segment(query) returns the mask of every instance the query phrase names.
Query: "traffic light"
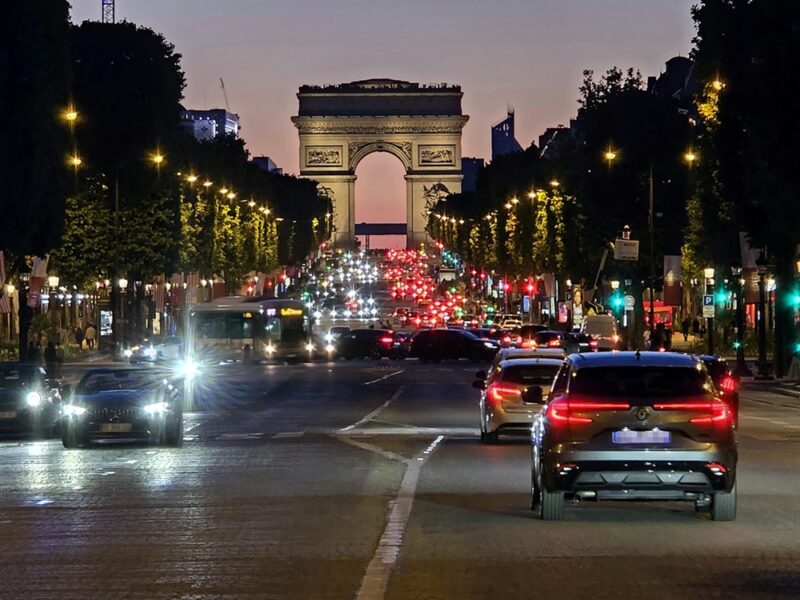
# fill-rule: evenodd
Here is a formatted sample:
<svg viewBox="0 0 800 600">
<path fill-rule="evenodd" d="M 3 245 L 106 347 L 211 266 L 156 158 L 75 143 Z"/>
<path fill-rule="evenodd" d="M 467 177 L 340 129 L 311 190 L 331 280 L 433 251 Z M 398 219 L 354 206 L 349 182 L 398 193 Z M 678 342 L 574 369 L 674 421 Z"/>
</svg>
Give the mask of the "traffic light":
<svg viewBox="0 0 800 600">
<path fill-rule="evenodd" d="M 738 350 L 742 345 L 738 340 L 734 340 L 732 344 L 732 346 L 734 350 Z"/>
<path fill-rule="evenodd" d="M 624 300 L 621 294 L 618 292 L 612 296 L 611 301 L 612 306 L 614 311 L 620 310 L 624 304 Z"/>
<path fill-rule="evenodd" d="M 800 309 L 800 289 L 796 287 L 789 293 L 789 302 L 792 307 L 796 310 Z"/>
<path fill-rule="evenodd" d="M 717 304 L 727 304 L 729 297 L 728 291 L 723 288 L 719 288 L 715 293 L 715 300 Z"/>
</svg>

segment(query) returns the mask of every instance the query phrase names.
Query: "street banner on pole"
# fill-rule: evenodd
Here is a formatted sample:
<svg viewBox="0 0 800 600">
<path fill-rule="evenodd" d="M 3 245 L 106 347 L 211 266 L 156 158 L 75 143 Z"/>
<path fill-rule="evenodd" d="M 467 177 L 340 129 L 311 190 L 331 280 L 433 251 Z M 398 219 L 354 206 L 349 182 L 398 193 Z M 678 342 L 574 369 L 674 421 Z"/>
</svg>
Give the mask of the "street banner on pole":
<svg viewBox="0 0 800 600">
<path fill-rule="evenodd" d="M 47 254 L 44 258 L 34 257 L 32 270 L 30 280 L 30 289 L 28 294 L 27 305 L 31 308 L 37 308 L 41 300 L 41 292 L 45 281 L 49 256 Z"/>
</svg>

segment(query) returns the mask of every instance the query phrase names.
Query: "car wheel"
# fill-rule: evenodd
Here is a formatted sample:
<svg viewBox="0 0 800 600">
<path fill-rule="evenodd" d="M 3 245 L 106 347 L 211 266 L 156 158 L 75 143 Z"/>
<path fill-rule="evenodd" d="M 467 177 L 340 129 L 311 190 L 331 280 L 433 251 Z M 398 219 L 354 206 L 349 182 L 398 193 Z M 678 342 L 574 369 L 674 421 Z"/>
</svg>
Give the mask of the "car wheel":
<svg viewBox="0 0 800 600">
<path fill-rule="evenodd" d="M 166 425 L 164 435 L 164 444 L 168 446 L 178 447 L 182 445 L 183 441 L 183 431 L 182 416 L 171 423 Z"/>
<path fill-rule="evenodd" d="M 498 443 L 499 439 L 499 435 L 497 431 L 491 431 L 493 432 L 486 431 L 483 435 L 483 442 L 488 445 L 494 445 Z"/>
<path fill-rule="evenodd" d="M 550 492 L 543 485 L 540 489 L 541 501 L 541 508 L 540 519 L 547 521 L 556 521 L 563 519 L 564 503 L 564 492 Z"/>
<path fill-rule="evenodd" d="M 531 492 L 530 507 L 532 511 L 538 512 L 541 506 L 541 491 L 538 479 L 536 465 L 538 465 L 538 449 L 535 443 L 532 447 L 531 459 Z"/>
<path fill-rule="evenodd" d="M 715 521 L 732 521 L 736 519 L 737 491 L 735 482 L 730 492 L 716 492 L 712 494 L 711 509 L 711 518 Z"/>
<path fill-rule="evenodd" d="M 380 360 L 381 358 L 381 353 L 379 349 L 377 348 L 372 348 L 369 353 L 368 357 L 373 360 Z"/>
<path fill-rule="evenodd" d="M 84 446 L 88 446 L 90 442 L 88 434 L 83 432 L 78 432 L 73 428 L 66 428 L 62 435 L 62 443 L 65 448 L 70 449 L 78 448 Z"/>
</svg>

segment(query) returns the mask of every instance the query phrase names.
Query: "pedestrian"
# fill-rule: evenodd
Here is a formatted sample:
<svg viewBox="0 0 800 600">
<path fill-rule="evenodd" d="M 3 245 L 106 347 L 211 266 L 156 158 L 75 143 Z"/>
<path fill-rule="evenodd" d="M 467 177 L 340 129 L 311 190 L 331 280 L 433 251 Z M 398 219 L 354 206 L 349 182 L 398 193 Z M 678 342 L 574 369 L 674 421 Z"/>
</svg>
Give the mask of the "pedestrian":
<svg viewBox="0 0 800 600">
<path fill-rule="evenodd" d="M 696 336 L 698 336 L 700 332 L 700 324 L 699 320 L 695 317 L 692 323 L 692 334 Z"/>
<path fill-rule="evenodd" d="M 83 345 L 84 333 L 80 327 L 76 327 L 74 331 L 74 338 L 75 342 L 78 346 L 79 350 L 82 350 Z"/>
<path fill-rule="evenodd" d="M 85 329 L 84 339 L 86 340 L 87 346 L 90 351 L 93 351 L 95 346 L 96 334 L 95 328 L 91 324 Z"/>
<path fill-rule="evenodd" d="M 56 348 L 53 341 L 49 341 L 44 351 L 44 359 L 46 371 L 49 377 L 54 378 L 56 377 Z"/>
<path fill-rule="evenodd" d="M 690 330 L 691 322 L 688 316 L 683 319 L 681 326 L 681 330 L 685 342 L 688 341 L 688 335 Z"/>
<path fill-rule="evenodd" d="M 65 354 L 63 346 L 57 342 L 55 346 L 55 377 L 59 379 L 62 377 L 62 369 L 65 358 Z"/>
</svg>

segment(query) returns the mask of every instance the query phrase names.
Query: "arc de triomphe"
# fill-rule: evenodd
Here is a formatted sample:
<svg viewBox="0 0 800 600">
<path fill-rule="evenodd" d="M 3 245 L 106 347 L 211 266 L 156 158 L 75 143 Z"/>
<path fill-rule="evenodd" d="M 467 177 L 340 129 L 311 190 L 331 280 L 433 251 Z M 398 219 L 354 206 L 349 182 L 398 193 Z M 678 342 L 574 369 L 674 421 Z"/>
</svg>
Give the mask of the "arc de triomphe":
<svg viewBox="0 0 800 600">
<path fill-rule="evenodd" d="M 406 171 L 407 231 L 409 246 L 415 246 L 427 238 L 425 230 L 427 208 L 441 196 L 461 192 L 461 132 L 469 117 L 461 113 L 461 87 L 443 84 L 429 86 L 389 79 L 373 79 L 329 86 L 301 86 L 298 93 L 299 105 L 298 115 L 291 118 L 300 133 L 300 176 L 318 180 L 321 189 L 332 198 L 335 212 L 335 241 L 339 244 L 352 244 L 355 239 L 355 171 L 360 161 L 373 152 L 389 152 L 401 161 Z"/>
</svg>

